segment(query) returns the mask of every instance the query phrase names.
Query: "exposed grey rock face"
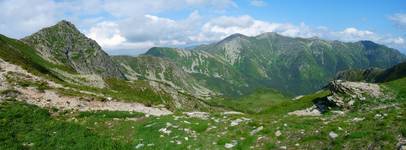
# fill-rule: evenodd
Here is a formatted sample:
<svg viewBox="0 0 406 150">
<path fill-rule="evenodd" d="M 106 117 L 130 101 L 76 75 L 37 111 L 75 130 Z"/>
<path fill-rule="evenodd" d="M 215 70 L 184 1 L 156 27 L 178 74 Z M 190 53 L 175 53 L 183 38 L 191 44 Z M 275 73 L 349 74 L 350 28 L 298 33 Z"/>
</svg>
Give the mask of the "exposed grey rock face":
<svg viewBox="0 0 406 150">
<path fill-rule="evenodd" d="M 321 115 L 321 113 L 325 112 L 333 107 L 338 107 L 345 110 L 352 109 L 355 103 L 362 101 L 364 101 L 368 98 L 388 98 L 382 91 L 379 85 L 370 83 L 358 82 L 352 82 L 340 80 L 335 80 L 328 83 L 327 87 L 332 94 L 315 102 L 313 106 L 302 110 L 298 110 L 288 113 L 289 115 L 306 116 L 317 116 Z"/>
<path fill-rule="evenodd" d="M 104 52 L 98 44 L 92 39 L 88 38 L 77 29 L 72 23 L 63 20 L 53 26 L 40 30 L 40 31 L 22 39 L 24 42 L 32 46 L 40 53 L 42 57 L 56 64 L 63 65 L 67 67 L 72 69 L 81 74 L 96 74 L 105 77 L 124 78 L 117 66 L 111 59 L 108 54 Z"/>
<path fill-rule="evenodd" d="M 366 99 L 366 97 L 378 98 L 383 96 L 384 95 L 381 90 L 379 86 L 380 85 L 375 84 L 359 82 L 351 82 L 339 80 L 335 80 L 335 81 L 330 82 L 328 86 L 329 89 L 332 93 L 332 95 L 327 97 L 327 100 L 333 103 L 337 106 L 342 108 L 346 108 L 348 109 L 352 107 L 355 102 L 360 100 L 362 101 Z"/>
</svg>

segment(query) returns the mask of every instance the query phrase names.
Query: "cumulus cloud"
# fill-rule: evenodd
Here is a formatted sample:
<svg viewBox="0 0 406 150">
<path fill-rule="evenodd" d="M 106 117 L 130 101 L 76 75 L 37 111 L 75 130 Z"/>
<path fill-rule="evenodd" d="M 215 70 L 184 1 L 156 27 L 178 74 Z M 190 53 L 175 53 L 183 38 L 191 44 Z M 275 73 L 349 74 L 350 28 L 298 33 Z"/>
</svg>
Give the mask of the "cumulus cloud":
<svg viewBox="0 0 406 150">
<path fill-rule="evenodd" d="M 49 26 L 55 22 L 56 18 L 59 14 L 55 12 L 57 6 L 54 2 L 45 0 L 0 0 L 0 11 L 1 9 L 0 18 L 0 33 L 8 35 L 15 37 L 20 38 L 27 35 L 27 33 L 31 33 L 36 31 L 45 26 Z"/>
<path fill-rule="evenodd" d="M 154 46 L 184 46 L 215 42 L 232 34 L 237 33 L 253 36 L 266 32 L 276 32 L 286 36 L 307 38 L 316 36 L 325 39 L 347 41 L 370 40 L 397 48 L 406 48 L 406 41 L 404 37 L 388 35 L 382 35 L 369 30 L 364 30 L 354 27 L 350 27 L 337 31 L 332 30 L 326 27 L 311 27 L 304 23 L 296 24 L 280 22 L 273 22 L 256 19 L 248 15 L 232 16 L 222 13 L 222 10 L 238 8 L 237 4 L 232 0 L 117 0 L 113 1 L 99 0 L 72 0 L 68 1 L 64 0 L 60 1 L 46 0 L 0 0 L 0 19 L 0 33 L 16 38 L 20 38 L 38 30 L 43 27 L 51 25 L 62 19 L 66 19 L 71 21 L 78 26 L 80 30 L 85 32 L 87 36 L 95 40 L 106 50 L 111 53 L 115 53 L 118 51 L 137 51 L 139 54 Z M 163 17 L 158 14 L 163 14 L 173 11 L 185 11 L 183 10 L 191 11 L 189 15 L 183 18 L 178 19 Z M 405 26 L 405 14 L 395 14 L 388 18 L 400 26 Z M 250 4 L 254 6 L 263 6 L 267 3 L 262 0 L 251 0 Z M 204 11 L 203 16 L 198 11 Z"/>
<path fill-rule="evenodd" d="M 117 46 L 121 44 L 126 41 L 126 38 L 122 36 L 117 24 L 113 22 L 101 22 L 95 26 L 91 28 L 90 27 L 90 32 L 86 35 L 89 37 L 97 41 L 103 47 L 109 48 Z"/>
<path fill-rule="evenodd" d="M 395 14 L 389 17 L 390 20 L 394 22 L 394 23 L 400 27 L 405 28 L 406 30 L 406 13 L 397 13 L 399 14 Z"/>
<path fill-rule="evenodd" d="M 352 27 L 351 27 L 338 32 L 331 32 L 329 36 L 331 36 L 333 40 L 334 39 L 350 42 L 354 41 L 365 40 L 370 40 L 378 43 L 387 45 L 392 47 L 404 49 L 406 44 L 406 43 L 403 37 L 398 36 L 386 35 L 381 35 L 368 30 L 360 30 L 356 28 Z"/>
<path fill-rule="evenodd" d="M 227 36 L 235 33 L 239 33 L 250 36 L 255 36 L 262 33 L 269 32 L 276 32 L 283 35 L 287 36 L 298 37 L 309 37 L 320 36 L 322 29 L 313 29 L 303 23 L 299 25 L 295 25 L 288 23 L 276 23 L 263 21 L 255 19 L 247 15 L 239 16 L 235 17 L 225 16 L 218 17 L 210 20 L 202 26 L 201 32 L 199 34 L 189 37 L 193 40 L 200 41 L 210 41 L 219 40 Z"/>
<path fill-rule="evenodd" d="M 366 30 L 361 30 L 354 27 L 349 27 L 339 31 L 335 31 L 331 30 L 326 27 L 311 27 L 303 23 L 296 25 L 289 23 L 278 23 L 259 20 L 247 15 L 237 16 L 221 16 L 206 20 L 200 16 L 198 12 L 194 11 L 185 19 L 176 20 L 152 15 L 146 15 L 141 18 L 132 18 L 120 21 L 114 27 L 120 30 L 120 37 L 125 37 L 125 41 L 115 46 L 109 47 L 109 49 L 134 49 L 142 51 L 154 46 L 182 46 L 203 43 L 209 43 L 217 41 L 235 33 L 240 33 L 249 36 L 255 36 L 267 32 L 276 32 L 282 35 L 293 37 L 302 37 L 307 38 L 314 37 L 318 37 L 331 40 L 337 40 L 349 42 L 364 40 L 369 40 L 388 45 L 397 48 L 405 48 L 406 43 L 403 37 L 399 37 L 388 35 L 380 35 L 372 31 Z M 103 38 L 99 40 L 95 37 L 96 41 L 100 43 L 104 43 L 103 39 L 110 39 L 119 33 L 114 29 L 102 30 L 111 34 L 100 34 L 100 36 L 110 38 Z M 109 36 L 101 36 L 103 35 L 111 35 Z M 110 33 L 114 31 L 115 34 Z"/>
<path fill-rule="evenodd" d="M 331 33 L 338 38 L 345 41 L 352 41 L 361 40 L 366 38 L 370 39 L 371 38 L 376 38 L 377 35 L 371 31 L 365 30 L 359 30 L 353 27 L 348 27 L 350 28 L 347 28 L 342 31 L 336 32 Z"/>
</svg>

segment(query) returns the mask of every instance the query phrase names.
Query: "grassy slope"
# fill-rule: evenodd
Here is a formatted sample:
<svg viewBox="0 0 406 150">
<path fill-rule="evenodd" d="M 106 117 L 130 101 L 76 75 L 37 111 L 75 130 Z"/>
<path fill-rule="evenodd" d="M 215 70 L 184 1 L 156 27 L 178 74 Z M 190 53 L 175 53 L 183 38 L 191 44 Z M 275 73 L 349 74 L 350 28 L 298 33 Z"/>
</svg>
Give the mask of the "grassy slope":
<svg viewBox="0 0 406 150">
<path fill-rule="evenodd" d="M 113 98 L 129 102 L 138 102 L 143 103 L 149 105 L 157 105 L 166 103 L 172 99 L 165 93 L 156 92 L 149 86 L 147 82 L 143 81 L 125 82 L 127 81 L 116 79 L 105 79 L 109 87 L 103 89 L 66 83 L 51 71 L 55 68 L 66 71 L 70 73 L 77 74 L 72 68 L 68 68 L 64 66 L 51 63 L 44 59 L 38 55 L 36 50 L 29 46 L 18 40 L 12 39 L 2 35 L 0 35 L 0 58 L 10 63 L 18 65 L 30 72 L 36 75 L 44 77 L 47 79 L 52 80 L 67 87 L 104 94 Z M 68 90 L 59 89 L 62 94 L 70 95 L 75 96 L 80 96 L 84 94 Z M 21 84 L 31 84 L 27 81 L 19 80 L 18 83 Z"/>
<path fill-rule="evenodd" d="M 373 147 L 379 149 L 395 149 L 398 136 L 406 137 L 406 87 L 406 78 L 382 84 L 397 95 L 396 99 L 387 101 L 373 100 L 367 106 L 374 107 L 383 104 L 397 104 L 397 106 L 386 109 L 362 109 L 349 112 L 344 116 L 335 116 L 328 113 L 321 117 L 298 117 L 285 115 L 288 112 L 309 107 L 315 98 L 325 96 L 329 92 L 321 92 L 306 96 L 296 101 L 290 101 L 277 93 L 260 92 L 237 101 L 225 101 L 222 105 L 233 108 L 249 110 L 244 117 L 253 118 L 252 122 L 230 128 L 230 122 L 240 117 L 225 117 L 215 113 L 211 116 L 221 120 L 218 122 L 212 119 L 204 120 L 189 118 L 183 118 L 176 120 L 174 116 L 144 118 L 139 115 L 122 112 L 78 113 L 61 113 L 57 115 L 51 114 L 47 110 L 13 101 L 0 104 L 0 149 L 22 149 L 32 143 L 34 149 L 124 149 L 130 149 L 141 143 L 155 145 L 149 149 L 186 149 L 189 144 L 193 148 L 203 147 L 209 149 L 223 149 L 225 143 L 230 143 L 232 139 L 238 141 L 237 149 L 247 149 L 251 146 L 258 146 L 262 149 L 271 149 L 286 146 L 290 149 L 364 149 L 368 147 Z M 39 74 L 46 73 L 46 66 L 44 72 L 38 71 L 45 66 L 52 65 L 45 62 L 36 55 L 32 49 L 14 40 L 1 37 L 1 47 L 0 56 L 29 70 Z M 142 91 L 136 92 L 127 84 L 113 81 L 111 88 L 116 90 L 129 89 L 129 91 L 116 92 L 110 89 L 94 89 L 94 91 L 110 94 L 117 93 L 117 97 L 127 97 L 127 100 L 143 101 L 144 98 L 149 100 L 149 96 L 139 97 Z M 161 138 L 158 130 L 165 127 L 168 122 L 179 127 L 191 129 L 197 132 L 196 139 L 185 140 L 186 135 L 190 136 L 185 131 L 171 128 L 172 133 Z M 264 126 L 264 130 L 253 136 L 248 134 L 258 126 Z M 327 135 L 332 131 L 336 132 L 339 136 L 334 140 Z M 282 132 L 282 136 L 276 137 L 274 133 L 278 130 Z M 359 122 L 351 121 L 356 117 L 365 119 Z M 139 118 L 135 121 L 129 121 L 124 118 Z M 170 141 L 180 140 L 182 144 L 175 144 Z M 4 44 L 4 42 L 13 43 L 14 47 Z M 258 113 L 253 113 L 258 109 L 263 109 Z M 208 130 L 212 126 L 216 126 L 216 129 Z M 384 117 L 375 117 L 379 113 Z M 258 103 L 250 103 L 254 100 Z M 261 136 L 263 140 L 257 139 Z M 15 47 L 19 47 L 17 52 Z"/>
<path fill-rule="evenodd" d="M 209 101 L 210 105 L 217 106 L 229 108 L 234 110 L 249 113 L 258 113 L 263 111 L 272 106 L 278 105 L 282 103 L 290 100 L 290 99 L 279 92 L 274 90 L 270 90 L 262 89 L 263 90 L 258 90 L 251 94 L 243 97 L 237 98 L 216 98 Z"/>
<path fill-rule="evenodd" d="M 382 85 L 398 95 L 394 100 L 370 100 L 369 104 L 364 104 L 365 108 L 348 112 L 342 116 L 328 113 L 320 117 L 299 117 L 286 115 L 286 113 L 295 110 L 309 107 L 315 98 L 326 96 L 328 92 L 320 92 L 307 96 L 295 101 L 288 101 L 277 103 L 266 110 L 256 114 L 248 114 L 241 116 L 225 116 L 215 113 L 211 115 L 214 119 L 205 120 L 190 118 L 178 118 L 179 114 L 174 116 L 154 117 L 145 118 L 137 114 L 121 113 L 114 112 L 102 114 L 98 113 L 71 113 L 63 113 L 51 116 L 44 110 L 33 106 L 12 102 L 1 105 L 0 118 L 2 125 L 1 135 L 6 135 L 0 144 L 12 147 L 18 147 L 24 142 L 33 142 L 40 145 L 47 139 L 52 139 L 56 136 L 60 139 L 44 146 L 51 147 L 64 146 L 68 145 L 78 148 L 83 143 L 97 143 L 102 140 L 106 150 L 110 147 L 121 149 L 135 146 L 141 143 L 145 145 L 145 149 L 185 149 L 189 146 L 193 149 L 197 148 L 214 149 L 224 149 L 224 144 L 235 140 L 239 141 L 234 149 L 247 149 L 253 146 L 257 149 L 276 149 L 283 145 L 290 149 L 365 149 L 369 148 L 382 149 L 395 149 L 398 136 L 406 137 L 406 111 L 405 92 L 406 78 L 386 83 Z M 231 121 L 242 117 L 252 118 L 252 122 L 242 124 L 237 126 L 230 126 Z M 158 130 L 166 127 L 168 123 L 179 127 L 168 127 L 173 132 L 168 135 L 162 134 Z M 250 132 L 258 126 L 263 126 L 264 129 L 251 137 Z M 196 140 L 186 132 L 184 128 L 196 131 Z M 371 109 L 383 105 L 398 104 L 385 109 Z M 337 139 L 331 139 L 328 134 L 332 131 L 338 134 Z M 278 130 L 283 134 L 278 137 L 274 135 Z M 358 122 L 352 120 L 356 118 L 365 118 Z M 125 118 L 138 118 L 134 121 L 126 120 Z M 61 128 L 62 124 L 75 126 Z M 44 117 L 37 122 L 37 115 Z M 34 124 L 35 130 L 27 124 Z M 98 145 L 93 145 L 91 149 L 96 149 Z M 176 144 L 176 140 L 182 142 L 182 144 Z M 259 94 L 251 98 L 259 98 Z M 147 144 L 155 144 L 149 148 Z M 265 93 L 265 97 L 272 97 Z M 57 129 L 55 135 L 51 134 Z M 245 107 L 251 107 L 248 103 Z M 218 128 L 208 129 L 214 126 Z M 71 137 L 75 137 L 74 143 Z M 186 141 L 184 137 L 190 137 Z M 32 139 L 27 137 L 36 137 Z"/>
<path fill-rule="evenodd" d="M 29 71 L 35 73 L 33 74 L 41 75 L 46 74 L 50 75 L 50 68 L 57 68 L 65 71 L 72 72 L 74 71 L 70 68 L 67 68 L 63 66 L 52 64 L 45 60 L 37 54 L 36 50 L 35 50 L 29 46 L 18 40 L 12 39 L 7 37 L 3 35 L 0 35 L 0 58 L 13 64 L 19 65 L 20 66 Z"/>
<path fill-rule="evenodd" d="M 68 122 L 56 119 L 49 114 L 47 110 L 41 109 L 37 107 L 16 102 L 7 102 L 7 103 L 0 105 L 0 149 L 25 149 L 29 148 L 36 149 L 125 149 L 130 148 L 130 145 L 118 141 L 114 141 L 107 136 L 100 136 L 90 129 L 72 122 Z"/>
</svg>

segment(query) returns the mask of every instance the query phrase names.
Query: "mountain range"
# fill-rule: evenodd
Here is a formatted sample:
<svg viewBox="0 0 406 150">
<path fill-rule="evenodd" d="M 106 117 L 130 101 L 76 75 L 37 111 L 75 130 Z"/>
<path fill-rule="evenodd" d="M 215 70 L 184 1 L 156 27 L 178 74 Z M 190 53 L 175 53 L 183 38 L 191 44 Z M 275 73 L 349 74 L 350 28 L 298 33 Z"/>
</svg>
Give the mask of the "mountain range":
<svg viewBox="0 0 406 150">
<path fill-rule="evenodd" d="M 406 87 L 406 56 L 395 49 L 369 41 L 347 42 L 325 40 L 318 38 L 307 38 L 289 37 L 274 33 L 265 33 L 255 36 L 247 36 L 240 34 L 233 34 L 220 41 L 190 48 L 153 47 L 144 54 L 137 56 L 111 56 L 105 52 L 97 42 L 85 36 L 70 22 L 63 20 L 52 26 L 44 28 L 37 32 L 21 39 L 13 39 L 0 34 L 0 130 L 0 149 L 260 149 L 401 149 L 406 147 Z"/>
<path fill-rule="evenodd" d="M 77 29 L 74 25 L 67 21 L 62 21 L 53 26 L 45 28 L 20 40 L 33 47 L 39 55 L 49 63 L 60 66 L 81 75 L 87 76 L 89 82 L 103 78 L 114 78 L 128 80 L 141 80 L 154 81 L 165 84 L 178 91 L 192 95 L 199 98 L 207 98 L 217 96 L 237 97 L 251 93 L 259 89 L 275 89 L 290 96 L 306 94 L 316 91 L 325 85 L 341 71 L 349 69 L 365 69 L 373 67 L 386 69 L 406 60 L 406 56 L 394 49 L 368 41 L 350 42 L 330 41 L 317 38 L 296 38 L 283 36 L 276 33 L 265 33 L 252 37 L 239 34 L 234 34 L 218 42 L 187 49 L 156 47 L 149 49 L 146 53 L 139 56 L 110 56 L 93 40 L 88 38 Z M 65 72 L 58 69 L 57 72 Z"/>
</svg>

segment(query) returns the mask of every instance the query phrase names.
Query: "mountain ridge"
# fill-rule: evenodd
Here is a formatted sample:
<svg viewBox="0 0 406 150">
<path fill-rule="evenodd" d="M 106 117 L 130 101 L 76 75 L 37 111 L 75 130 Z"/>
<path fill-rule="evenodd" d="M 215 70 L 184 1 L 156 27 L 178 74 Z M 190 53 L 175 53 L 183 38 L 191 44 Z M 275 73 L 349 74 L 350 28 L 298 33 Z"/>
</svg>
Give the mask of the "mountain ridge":
<svg viewBox="0 0 406 150">
<path fill-rule="evenodd" d="M 144 55 L 148 55 L 172 60 L 182 67 L 187 68 L 199 67 L 200 58 L 196 55 L 206 55 L 214 61 L 205 62 L 206 66 L 211 63 L 216 64 L 221 63 L 222 69 L 229 70 L 228 72 L 239 72 L 240 75 L 232 76 L 223 73 L 223 77 L 228 76 L 227 80 L 239 77 L 239 81 L 244 81 L 239 86 L 258 84 L 252 87 L 252 88 L 267 87 L 271 87 L 281 91 L 295 91 L 289 94 L 302 94 L 314 91 L 320 88 L 326 84 L 328 80 L 333 79 L 334 75 L 339 71 L 354 68 L 367 68 L 372 67 L 387 68 L 406 60 L 406 56 L 394 49 L 368 41 L 349 42 L 329 41 L 317 38 L 295 38 L 283 36 L 276 33 L 270 32 L 251 37 L 240 34 L 234 34 L 218 42 L 185 50 L 165 47 L 165 48 L 154 47 L 147 51 Z M 184 57 L 183 53 L 196 53 L 195 59 L 190 56 Z M 214 75 L 214 71 L 211 74 L 203 73 L 211 79 Z M 306 87 L 299 85 L 311 85 L 310 88 Z M 296 82 L 299 86 L 294 88 Z M 301 90 L 307 88 L 311 90 Z M 190 61 L 194 62 L 193 66 Z M 239 85 L 233 84 L 234 87 Z M 275 78 L 270 80 L 268 78 Z"/>
<path fill-rule="evenodd" d="M 247 36 L 239 33 L 233 34 L 218 42 L 187 49 L 164 47 L 154 47 L 138 57 L 128 57 L 110 56 L 93 40 L 80 33 L 74 25 L 66 20 L 62 20 L 53 26 L 45 28 L 36 33 L 21 40 L 37 49 L 41 56 L 52 62 L 70 67 L 81 74 L 95 74 L 105 78 L 111 77 L 120 79 L 139 80 L 152 80 L 168 84 L 174 88 L 196 96 L 239 96 L 248 94 L 262 88 L 272 88 L 289 95 L 299 95 L 314 92 L 322 87 L 340 71 L 355 68 L 363 69 L 371 67 L 388 68 L 406 59 L 406 57 L 397 50 L 369 41 L 349 42 L 329 41 L 318 38 L 298 38 L 284 36 L 274 32 L 269 32 L 254 36 Z M 145 59 L 145 56 L 155 57 L 163 59 Z M 176 77 L 168 75 L 177 71 Z M 145 66 L 152 63 L 156 67 Z"/>
<path fill-rule="evenodd" d="M 29 36 L 22 38 L 21 40 L 37 49 L 40 55 L 44 58 L 51 62 L 58 64 L 64 65 L 71 68 L 80 73 L 87 74 L 95 74 L 100 75 L 103 77 L 111 77 L 123 79 L 125 78 L 118 68 L 113 62 L 108 54 L 99 46 L 97 42 L 92 39 L 88 38 L 83 34 L 71 23 L 65 20 L 63 20 L 50 27 L 44 28 L 37 32 Z"/>
</svg>

